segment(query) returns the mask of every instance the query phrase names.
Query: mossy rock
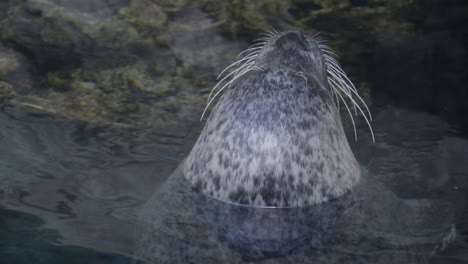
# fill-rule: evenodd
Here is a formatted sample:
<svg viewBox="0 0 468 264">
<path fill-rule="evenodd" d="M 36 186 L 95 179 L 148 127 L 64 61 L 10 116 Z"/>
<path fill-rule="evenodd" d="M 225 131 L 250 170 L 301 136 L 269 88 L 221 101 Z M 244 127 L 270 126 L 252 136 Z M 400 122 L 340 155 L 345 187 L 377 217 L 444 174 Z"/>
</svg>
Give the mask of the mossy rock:
<svg viewBox="0 0 468 264">
<path fill-rule="evenodd" d="M 40 100 L 40 105 L 45 111 L 63 116 L 67 118 L 80 120 L 99 125 L 108 124 L 117 124 L 131 127 L 144 126 L 162 126 L 169 125 L 176 126 L 178 122 L 186 122 L 180 120 L 197 119 L 194 115 L 205 101 L 194 89 L 188 91 L 187 87 L 193 87 L 189 80 L 169 73 L 157 76 L 150 72 L 152 68 L 140 61 L 132 64 L 122 65 L 113 68 L 108 66 L 104 68 L 101 63 L 89 63 L 80 68 L 70 72 L 57 72 L 49 73 L 45 81 L 49 85 L 54 88 Z"/>
<path fill-rule="evenodd" d="M 203 10 L 213 16 L 218 20 L 219 28 L 235 37 L 253 32 L 263 32 L 271 30 L 275 25 L 271 23 L 276 19 L 273 19 L 281 12 L 285 6 L 286 2 L 279 0 L 261 0 L 257 1 L 237 0 L 222 2 L 214 0 L 203 0 L 197 1 L 197 5 Z"/>
<path fill-rule="evenodd" d="M 197 2 L 198 1 L 182 0 L 153 0 L 153 2 L 154 2 L 167 13 L 177 12 L 179 11 L 190 4 L 192 2 Z"/>
<path fill-rule="evenodd" d="M 18 59 L 13 52 L 6 49 L 1 50 L 3 49 L 0 48 L 0 79 L 4 78 L 6 75 L 17 70 L 20 66 L 20 63 Z"/>
<path fill-rule="evenodd" d="M 370 96 L 374 84 L 369 81 L 362 62 L 371 55 L 376 44 L 389 35 L 406 40 L 417 33 L 413 24 L 401 17 L 410 16 L 413 9 L 418 5 L 416 0 L 287 0 L 261 0 L 257 1 L 237 0 L 228 1 L 212 0 L 189 1 L 185 0 L 123 0 L 109 6 L 107 1 L 83 0 L 87 5 L 73 1 L 19 0 L 17 6 L 9 7 L 7 16 L 0 23 L 1 39 L 17 46 L 43 61 L 37 68 L 44 67 L 57 58 L 63 58 L 56 68 L 45 70 L 44 76 L 38 77 L 49 87 L 54 89 L 46 96 L 46 107 L 64 115 L 92 122 L 117 121 L 121 113 L 131 116 L 153 113 L 155 123 L 171 122 L 183 114 L 194 115 L 202 110 L 208 89 L 215 81 L 216 74 L 236 59 L 237 53 L 261 33 L 273 29 L 284 30 L 295 28 L 308 33 L 322 32 L 339 56 L 344 69 L 355 83 L 367 104 L 372 104 Z M 15 70 L 15 64 L 3 62 L 0 50 L 0 77 Z M 105 9 L 85 7 L 94 5 L 106 5 Z M 345 125 L 346 119 L 347 112 L 343 117 Z"/>
<path fill-rule="evenodd" d="M 6 102 L 15 98 L 16 94 L 14 91 L 13 86 L 8 83 L 1 81 L 0 82 L 0 105 L 5 103 Z"/>
<path fill-rule="evenodd" d="M 152 1 L 148 0 L 132 0 L 130 5 L 128 7 L 120 9 L 118 13 L 120 17 L 124 20 L 136 26 L 139 30 L 144 31 L 152 30 L 161 28 L 165 23 L 167 19 L 165 12 L 156 4 Z"/>
<path fill-rule="evenodd" d="M 134 45 L 153 45 L 152 37 L 146 30 L 160 27 L 165 20 L 165 15 L 156 4 L 148 0 L 133 0 L 129 6 L 124 5 L 125 1 L 118 5 L 106 5 L 104 10 L 98 9 L 83 9 L 87 6 L 73 5 L 74 2 L 56 2 L 40 0 L 31 0 L 8 8 L 7 17 L 0 22 L 0 32 L 3 39 L 28 49 L 32 53 L 44 56 L 53 48 L 62 50 L 63 56 L 72 51 L 79 54 L 88 53 L 95 46 L 118 49 Z M 87 5 L 104 5 L 103 1 L 95 1 Z M 56 51 L 55 57 L 60 52 Z"/>
</svg>

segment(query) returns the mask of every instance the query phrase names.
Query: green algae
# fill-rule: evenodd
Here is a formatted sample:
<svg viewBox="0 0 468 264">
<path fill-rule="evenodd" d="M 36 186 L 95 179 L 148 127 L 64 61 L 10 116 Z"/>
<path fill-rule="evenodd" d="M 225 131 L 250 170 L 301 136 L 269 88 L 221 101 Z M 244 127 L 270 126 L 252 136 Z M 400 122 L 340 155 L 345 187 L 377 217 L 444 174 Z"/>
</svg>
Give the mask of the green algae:
<svg viewBox="0 0 468 264">
<path fill-rule="evenodd" d="M 165 11 L 153 2 L 149 0 L 133 0 L 129 6 L 125 8 L 119 9 L 117 17 L 128 23 L 134 27 L 138 32 L 140 36 L 143 40 L 139 43 L 151 44 L 152 42 L 151 33 L 156 30 L 166 25 L 167 17 Z"/>
<path fill-rule="evenodd" d="M 150 49 L 158 55 L 150 60 L 142 56 L 117 62 L 107 56 L 100 62 L 101 58 L 89 59 L 78 65 L 48 72 L 39 79 L 49 89 L 47 93 L 42 93 L 37 103 L 46 111 L 92 123 L 109 122 L 124 124 L 144 124 L 146 119 L 161 126 L 179 120 L 183 116 L 192 119 L 203 109 L 209 91 L 222 67 L 237 59 L 234 55 L 241 51 L 235 45 L 227 52 L 215 53 L 219 64 L 202 64 L 211 59 L 208 54 L 189 45 L 177 46 L 179 36 L 197 34 L 204 30 L 212 30 L 230 44 L 235 43 L 244 47 L 261 33 L 273 29 L 283 30 L 295 28 L 307 33 L 321 31 L 339 56 L 345 70 L 353 80 L 367 105 L 371 105 L 372 83 L 367 80 L 365 70 L 361 65 L 363 57 L 368 56 L 380 35 L 395 31 L 399 36 L 416 34 L 414 25 L 400 17 L 416 6 L 417 0 L 370 0 L 359 6 L 348 0 L 261 0 L 257 1 L 237 0 L 228 1 L 206 0 L 193 1 L 181 0 L 130 0 L 128 6 L 119 7 L 113 15 L 89 18 L 86 14 L 72 11 L 44 0 L 31 0 L 40 15 L 26 15 L 27 11 L 23 6 L 13 6 L 6 12 L 7 16 L 0 20 L 0 34 L 3 41 L 7 42 L 11 39 L 24 46 L 40 47 L 45 44 L 64 50 L 72 47 L 79 52 L 80 43 L 91 43 L 93 48 L 109 49 L 118 56 L 133 48 Z M 0 51 L 0 78 L 8 72 L 14 71 L 16 64 L 4 63 Z M 36 28 L 38 33 L 24 34 L 16 29 L 26 25 Z M 217 47 L 209 43 L 205 47 L 208 51 Z M 188 14 L 194 15 L 187 20 L 180 20 Z M 202 18 L 212 22 L 198 23 Z M 199 57 L 193 58 L 189 53 L 196 53 Z"/>
<path fill-rule="evenodd" d="M 17 57 L 12 50 L 6 49 L 2 49 L 0 45 L 0 79 L 4 78 L 6 75 L 17 70 L 20 66 L 20 63 Z"/>
<path fill-rule="evenodd" d="M 4 105 L 9 101 L 15 98 L 16 97 L 16 93 L 14 91 L 13 86 L 6 82 L 2 81 L 0 81 L 0 105 Z"/>
<path fill-rule="evenodd" d="M 263 32 L 271 30 L 273 18 L 276 14 L 280 13 L 285 4 L 284 1 L 274 0 L 261 0 L 257 1 L 239 0 L 228 1 L 223 3 L 213 0 L 202 0 L 197 2 L 199 7 L 206 12 L 215 17 L 218 22 L 220 28 L 224 31 L 231 34 L 234 38 L 242 34 L 254 32 Z"/>
<path fill-rule="evenodd" d="M 114 125 L 126 127 L 164 127 L 170 125 L 176 126 L 183 119 L 200 108 L 204 101 L 195 91 L 178 91 L 182 87 L 193 87 L 189 80 L 167 74 L 155 77 L 150 74 L 151 68 L 142 61 L 121 66 L 104 68 L 99 64 L 91 63 L 81 68 L 66 72 L 50 72 L 45 80 L 50 87 L 49 92 L 39 98 L 22 98 L 18 103 L 29 108 L 36 106 L 33 110 L 39 110 L 70 119 L 79 120 L 98 125 Z"/>
</svg>

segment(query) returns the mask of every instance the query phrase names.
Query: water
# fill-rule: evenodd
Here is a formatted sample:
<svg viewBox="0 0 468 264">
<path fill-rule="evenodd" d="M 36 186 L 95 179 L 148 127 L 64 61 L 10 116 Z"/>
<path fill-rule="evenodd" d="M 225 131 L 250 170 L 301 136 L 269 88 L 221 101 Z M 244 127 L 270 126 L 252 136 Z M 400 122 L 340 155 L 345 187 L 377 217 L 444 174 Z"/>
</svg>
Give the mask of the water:
<svg viewBox="0 0 468 264">
<path fill-rule="evenodd" d="M 327 214 L 316 207 L 313 212 L 321 212 L 319 219 L 311 220 L 309 212 L 296 212 L 293 219 L 275 215 L 236 210 L 213 202 L 192 192 L 182 184 L 176 173 L 167 180 L 189 149 L 195 138 L 169 138 L 162 136 L 158 140 L 135 137 L 128 131 L 112 128 L 91 129 L 81 123 L 54 119 L 50 117 L 9 109 L 1 113 L 1 174 L 0 255 L 9 263 L 130 263 L 132 258 L 156 260 L 152 263 L 173 263 L 175 255 L 184 264 L 190 259 L 197 263 L 287 263 L 326 259 L 330 263 L 361 263 L 371 260 L 380 263 L 405 263 L 409 260 L 416 263 L 462 263 L 467 260 L 466 204 L 468 141 L 456 136 L 445 123 L 430 115 L 390 108 L 377 111 L 374 125 L 377 137 L 376 144 L 371 144 L 364 128 L 359 131 L 360 139 L 356 142 L 351 141 L 356 155 L 374 182 L 364 184 L 356 193 L 363 204 L 351 206 L 364 209 L 345 210 L 346 217 Z M 287 223 L 276 230 L 276 237 L 258 227 L 277 227 L 279 223 Z M 258 230 L 256 235 L 246 235 L 242 230 Z M 177 222 L 176 227 L 167 224 L 169 218 Z M 303 239 L 300 234 L 310 234 Z M 149 219 L 150 227 L 144 223 Z"/>
<path fill-rule="evenodd" d="M 468 159 L 466 83 L 466 11 L 463 1 L 398 1 L 337 1 L 316 1 L 312 4 L 301 1 L 240 1 L 178 1 L 122 0 L 65 1 L 61 0 L 7 0 L 0 3 L 0 263 L 92 263 L 297 263 L 468 263 Z M 201 131 L 199 120 L 209 91 L 222 68 L 232 63 L 238 53 L 270 26 L 280 29 L 300 29 L 307 33 L 321 31 L 340 56 L 347 71 L 366 101 L 373 101 L 375 145 L 365 125 L 358 128 L 358 142 L 349 137 L 353 152 L 366 172 L 363 182 L 351 193 L 326 205 L 300 210 L 257 210 L 218 203 L 191 191 L 177 170 Z M 402 109 L 403 106 L 424 111 Z"/>
<path fill-rule="evenodd" d="M 0 192 L 2 213 L 0 215 L 2 224 L 0 255 L 7 257 L 10 263 L 20 263 L 27 256 L 37 259 L 38 263 L 62 263 L 63 259 L 74 259 L 74 256 L 79 256 L 77 263 L 101 263 L 129 263 L 128 257 L 132 255 L 133 224 L 138 207 L 151 193 L 154 187 L 172 172 L 176 164 L 180 150 L 180 143 L 170 148 L 164 145 L 159 146 L 153 142 L 135 143 L 129 133 L 125 137 L 116 131 L 99 130 L 87 130 L 83 124 L 55 120 L 49 117 L 14 111 L 1 113 L 1 178 Z"/>
</svg>

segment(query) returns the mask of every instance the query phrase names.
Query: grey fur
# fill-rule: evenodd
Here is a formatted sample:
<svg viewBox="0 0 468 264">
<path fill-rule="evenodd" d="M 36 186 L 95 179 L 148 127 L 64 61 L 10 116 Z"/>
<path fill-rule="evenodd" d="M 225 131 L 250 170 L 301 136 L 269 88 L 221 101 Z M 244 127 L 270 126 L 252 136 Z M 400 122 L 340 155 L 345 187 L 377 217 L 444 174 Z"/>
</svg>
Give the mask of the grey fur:
<svg viewBox="0 0 468 264">
<path fill-rule="evenodd" d="M 251 58 L 243 61 L 249 65 L 231 75 L 235 80 L 222 87 L 227 89 L 213 110 L 200 136 L 184 164 L 183 171 L 185 176 L 192 184 L 194 188 L 212 197 L 223 201 L 254 206 L 297 207 L 321 203 L 344 194 L 352 188 L 360 179 L 361 170 L 348 144 L 334 98 L 336 91 L 330 86 L 326 51 L 318 38 L 306 36 L 297 31 L 272 34 Z"/>
</svg>

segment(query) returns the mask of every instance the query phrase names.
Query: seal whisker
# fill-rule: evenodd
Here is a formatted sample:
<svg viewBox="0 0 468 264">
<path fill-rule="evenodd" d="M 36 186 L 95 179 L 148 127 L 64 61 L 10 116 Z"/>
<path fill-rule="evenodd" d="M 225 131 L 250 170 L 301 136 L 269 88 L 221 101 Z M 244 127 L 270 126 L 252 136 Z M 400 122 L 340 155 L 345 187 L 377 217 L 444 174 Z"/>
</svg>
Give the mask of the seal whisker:
<svg viewBox="0 0 468 264">
<path fill-rule="evenodd" d="M 263 37 L 265 38 L 260 38 L 253 41 L 254 43 L 257 42 L 264 41 L 266 42 L 271 39 L 268 37 Z"/>
<path fill-rule="evenodd" d="M 249 59 L 253 59 L 255 58 L 257 54 L 249 54 L 251 55 L 247 55 L 243 58 L 235 62 L 228 66 L 218 75 L 217 79 L 219 79 L 223 74 L 225 72 L 230 68 L 244 61 L 248 61 Z"/>
<path fill-rule="evenodd" d="M 241 69 L 243 70 L 234 75 L 234 77 L 221 88 L 216 93 L 207 104 L 202 114 L 200 121 L 203 119 L 204 115 L 209 107 L 210 105 L 214 100 L 226 87 L 230 87 L 231 84 L 237 79 L 246 73 L 252 70 L 252 67 L 248 67 L 252 65 L 250 65 L 243 68 L 239 68 L 239 70 Z"/>
<path fill-rule="evenodd" d="M 334 72 L 335 74 L 334 78 L 344 85 L 346 89 L 351 91 L 360 101 L 365 107 L 370 119 L 371 120 L 372 120 L 372 116 L 369 109 L 367 105 L 362 98 L 358 93 L 356 88 L 344 72 L 339 66 L 338 61 L 337 63 L 335 59 L 334 62 L 332 60 L 332 65 L 330 65 L 329 70 L 329 74 L 333 74 L 330 72 Z"/>
<path fill-rule="evenodd" d="M 343 71 L 340 64 L 334 57 L 338 57 L 337 56 L 328 45 L 321 44 L 326 41 L 322 39 L 316 34 L 312 39 L 316 42 L 319 48 L 322 52 L 322 55 L 325 61 L 326 67 L 327 72 L 329 76 L 328 79 L 330 85 L 333 89 L 337 103 L 338 108 L 339 106 L 339 101 L 336 97 L 339 96 L 344 103 L 346 103 L 344 98 L 341 95 L 340 90 L 345 94 L 348 99 L 352 102 L 354 110 L 356 117 L 358 110 L 363 115 L 371 132 L 374 143 L 375 141 L 372 128 L 369 121 L 372 121 L 372 116 L 369 109 L 367 105 L 358 92 L 352 81 L 348 78 L 347 74 Z M 359 104 L 354 100 L 354 96 L 358 98 L 359 102 L 363 104 L 366 110 L 367 114 L 363 111 Z M 346 106 L 347 110 L 349 110 L 347 103 Z"/>
<path fill-rule="evenodd" d="M 252 66 L 251 70 L 253 70 L 261 72 L 265 71 L 265 69 L 263 67 L 259 66 Z"/>
<path fill-rule="evenodd" d="M 352 96 L 351 91 L 338 83 L 336 82 L 340 80 L 332 77 L 328 77 L 330 78 L 329 81 L 332 82 L 334 87 L 332 88 L 337 88 L 337 89 L 342 91 L 346 94 L 347 98 L 349 98 L 352 102 L 354 106 L 354 107 L 356 111 L 356 106 L 358 106 L 357 102 L 352 98 Z M 363 113 L 362 113 L 363 115 L 365 114 Z M 356 114 L 357 116 L 357 113 Z"/>
<path fill-rule="evenodd" d="M 212 94 L 220 84 L 221 84 L 232 75 L 236 76 L 235 75 L 236 73 L 242 70 L 242 67 L 237 68 L 239 69 L 234 70 L 221 79 L 212 89 L 208 97 L 208 101 L 209 101 Z M 219 75 L 218 78 L 220 77 Z"/>
<path fill-rule="evenodd" d="M 339 100 L 336 89 L 333 88 L 332 90 L 334 94 L 336 102 L 336 104 L 339 112 L 340 110 L 340 105 Z"/>
<path fill-rule="evenodd" d="M 256 43 L 252 45 L 250 45 L 247 49 L 247 50 L 251 48 L 257 47 L 258 46 L 262 46 L 266 44 L 266 41 L 261 42 L 257 43 Z M 239 54 L 245 53 L 245 51 L 243 51 Z"/>
<path fill-rule="evenodd" d="M 336 73 L 332 71 L 329 71 L 328 74 L 333 78 L 331 79 L 340 83 L 334 83 L 338 86 L 348 95 L 346 96 L 351 96 L 351 92 L 349 87 L 343 80 L 343 79 L 336 75 Z M 356 105 L 355 107 L 354 105 L 355 114 L 357 115 Z"/>
<path fill-rule="evenodd" d="M 347 94 L 345 90 L 343 90 L 341 86 L 336 83 L 333 79 L 333 78 L 328 77 L 328 81 L 329 80 L 335 84 L 335 88 L 337 88 L 343 91 L 353 103 L 359 110 L 361 114 L 364 118 L 368 126 L 372 136 L 373 141 L 375 144 L 375 139 L 372 127 L 369 120 L 367 116 L 359 105 L 360 104 L 357 104 L 353 98 Z"/>
<path fill-rule="evenodd" d="M 254 64 L 253 59 L 252 61 L 248 60 L 242 65 L 238 69 L 234 70 L 228 74 L 224 77 L 215 85 L 210 93 L 209 97 L 211 97 L 212 92 L 222 83 L 227 79 L 232 76 L 233 76 L 233 78 L 246 67 L 250 66 Z"/>
<path fill-rule="evenodd" d="M 348 112 L 352 122 L 355 136 L 355 141 L 357 141 L 357 132 L 355 122 L 350 110 L 348 106 L 348 105 L 345 100 L 342 96 L 339 91 L 336 91 L 336 88 L 334 88 L 336 93 L 340 97 L 344 104 Z"/>
<path fill-rule="evenodd" d="M 257 52 L 263 48 L 264 43 L 260 43 L 262 44 L 262 46 L 250 48 L 240 53 L 239 53 L 238 57 L 242 56 L 244 53 L 251 54 L 257 53 Z M 253 53 L 248 53 L 251 52 Z"/>
<path fill-rule="evenodd" d="M 320 32 L 316 32 L 318 33 L 315 33 L 312 37 L 310 33 L 309 36 L 311 36 L 311 39 L 314 40 L 319 36 Z"/>
<path fill-rule="evenodd" d="M 311 40 L 317 43 L 317 44 L 322 43 L 327 41 L 320 36 L 321 34 L 322 33 L 318 32 L 312 36 Z"/>
<path fill-rule="evenodd" d="M 331 64 L 330 63 L 329 72 L 331 71 L 335 72 L 337 77 L 342 80 L 345 85 L 346 85 L 347 89 L 348 89 L 352 90 L 357 91 L 355 87 L 352 83 L 348 78 L 344 72 L 340 71 L 340 70 L 337 65 L 333 65 Z"/>
<path fill-rule="evenodd" d="M 234 70 L 221 79 L 212 89 L 208 97 L 208 102 L 210 102 L 210 100 L 211 96 L 218 86 L 224 82 L 227 79 L 232 76 L 233 79 L 229 82 L 227 83 L 231 83 L 239 74 L 241 77 L 243 71 L 250 66 L 254 65 L 254 60 L 257 55 L 255 53 L 254 55 L 248 56 L 240 60 L 235 64 L 237 64 L 241 61 L 246 59 L 246 61 L 238 68 Z M 232 64 L 221 73 L 222 74 L 229 68 L 233 66 Z M 220 77 L 219 75 L 218 78 Z"/>
<path fill-rule="evenodd" d="M 262 41 L 259 43 L 254 44 L 245 50 L 239 53 L 238 57 L 245 54 L 245 56 L 223 69 L 217 78 L 219 81 L 211 90 L 207 100 L 208 104 L 211 102 L 211 98 L 213 94 L 220 85 L 229 78 L 232 77 L 232 80 L 228 83 L 230 83 L 238 77 L 242 75 L 245 68 L 253 65 L 256 58 L 259 52 L 265 45 L 275 34 L 269 33 L 261 33 L 268 36 L 265 38 L 261 38 L 254 41 Z M 235 66 L 241 64 L 243 64 L 225 76 L 220 80 L 219 80 L 223 74 L 230 69 Z M 260 67 L 256 69 L 261 69 Z"/>
<path fill-rule="evenodd" d="M 259 34 L 264 35 L 266 35 L 268 37 L 273 37 L 274 35 L 274 33 L 268 32 L 263 32 Z"/>
<path fill-rule="evenodd" d="M 366 109 L 366 110 L 368 113 L 370 119 L 372 122 L 372 116 L 369 109 L 367 105 L 362 98 L 357 92 L 358 91 L 352 90 L 351 90 L 354 94 L 360 101 L 364 106 Z"/>
<path fill-rule="evenodd" d="M 324 57 L 327 63 L 327 66 L 329 66 L 337 72 L 339 73 L 340 78 L 341 78 L 345 79 L 350 89 L 352 89 L 357 92 L 357 90 L 351 80 L 347 77 L 346 73 L 342 70 L 340 65 L 333 57 L 326 55 L 324 55 Z"/>
<path fill-rule="evenodd" d="M 345 86 L 347 90 L 348 90 L 356 96 L 364 106 L 365 107 L 370 119 L 371 120 L 372 120 L 372 116 L 368 107 L 364 100 L 362 98 L 357 91 L 357 90 L 349 79 L 343 71 L 341 70 L 341 72 L 336 72 L 336 70 L 340 70 L 341 69 L 338 69 L 331 67 L 330 70 L 335 70 L 335 74 L 334 79 L 337 80 Z M 346 78 L 347 82 L 344 82 L 346 81 L 342 78 Z M 331 74 L 332 76 L 332 74 L 329 70 L 329 74 Z M 339 73 L 339 77 L 338 75 Z"/>
<path fill-rule="evenodd" d="M 318 44 L 318 47 L 322 50 L 333 51 L 330 47 L 324 44 Z"/>
<path fill-rule="evenodd" d="M 322 51 L 328 55 L 329 54 L 334 56 L 337 57 L 339 56 L 337 55 L 333 52 L 334 51 L 328 50 L 323 49 Z"/>
<path fill-rule="evenodd" d="M 275 29 L 268 31 L 269 35 L 270 33 L 272 37 L 273 37 L 278 33 L 273 30 Z"/>
<path fill-rule="evenodd" d="M 340 111 L 340 103 L 337 93 L 337 91 L 331 83 L 330 85 L 330 81 L 326 80 L 329 82 L 329 85 L 332 89 L 331 90 L 335 100 L 334 102 L 337 107 L 338 111 Z"/>
<path fill-rule="evenodd" d="M 347 89 L 356 91 L 356 89 L 352 83 L 346 76 L 344 73 L 339 71 L 335 66 L 331 65 L 330 66 L 328 69 L 328 73 L 333 73 L 335 77 L 336 78 L 340 80 L 340 81 L 346 88 Z"/>
<path fill-rule="evenodd" d="M 298 76 L 304 78 L 305 82 L 305 86 L 307 87 L 307 79 L 303 72 L 299 71 L 300 72 L 296 72 L 295 75 L 296 76 Z"/>
<path fill-rule="evenodd" d="M 328 40 L 324 39 L 319 36 L 318 35 L 315 39 L 315 41 L 318 45 L 319 44 L 328 42 Z"/>
<path fill-rule="evenodd" d="M 235 81 L 235 80 L 243 75 L 247 72 L 251 70 L 253 65 L 253 62 L 252 65 L 248 65 L 242 68 L 242 71 L 239 72 L 234 75 L 233 79 L 229 81 L 231 83 Z"/>
<path fill-rule="evenodd" d="M 209 100 L 201 116 L 200 121 L 204 119 L 203 118 L 206 112 L 210 105 L 213 101 L 218 95 L 221 91 L 225 89 L 225 87 L 226 87 L 231 84 L 231 81 L 227 83 L 221 87 L 219 91 L 217 91 L 215 95 Z"/>
</svg>

